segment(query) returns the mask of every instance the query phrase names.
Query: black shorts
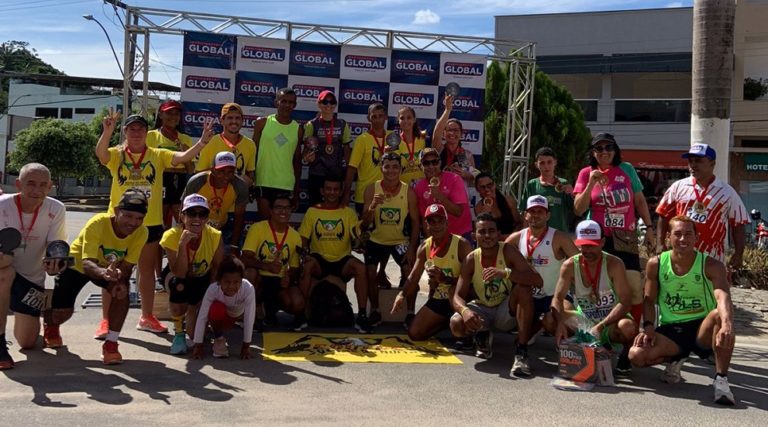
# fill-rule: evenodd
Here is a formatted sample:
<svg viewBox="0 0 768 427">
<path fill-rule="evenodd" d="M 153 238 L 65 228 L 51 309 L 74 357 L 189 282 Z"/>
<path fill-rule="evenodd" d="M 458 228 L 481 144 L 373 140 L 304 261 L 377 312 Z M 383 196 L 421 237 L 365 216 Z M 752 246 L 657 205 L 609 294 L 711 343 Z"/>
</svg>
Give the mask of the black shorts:
<svg viewBox="0 0 768 427">
<path fill-rule="evenodd" d="M 197 305 L 203 298 L 211 282 L 209 274 L 203 277 L 183 278 L 173 277 L 169 283 L 169 302 L 177 304 L 182 304 Z"/>
<path fill-rule="evenodd" d="M 677 344 L 681 351 L 672 359 L 675 361 L 688 357 L 692 351 L 701 358 L 706 359 L 713 354 L 713 350 L 700 345 L 697 340 L 698 331 L 705 318 L 680 323 L 663 325 L 656 328 L 656 332 L 665 336 Z"/>
<path fill-rule="evenodd" d="M 551 303 L 554 296 L 546 296 L 542 297 L 533 299 L 534 303 L 534 320 L 540 320 L 545 314 L 549 312 L 551 308 Z M 565 299 L 566 300 L 573 304 L 573 300 L 572 295 L 568 294 Z"/>
<path fill-rule="evenodd" d="M 405 256 L 408 244 L 398 245 L 384 245 L 368 240 L 365 247 L 364 261 L 366 265 L 377 265 L 382 261 L 387 261 L 389 256 L 391 255 L 395 261 L 401 267 L 406 260 Z"/>
<path fill-rule="evenodd" d="M 188 174 L 184 173 L 164 172 L 163 175 L 163 205 L 170 205 L 181 203 L 181 198 L 189 178 Z"/>
<path fill-rule="evenodd" d="M 268 187 L 259 186 L 261 187 L 254 187 L 255 191 L 255 196 L 259 198 L 263 198 L 268 200 L 270 204 L 276 200 L 278 196 L 285 196 L 292 197 L 292 191 L 290 190 Z"/>
<path fill-rule="evenodd" d="M 619 258 L 623 261 L 626 270 L 641 271 L 640 263 L 639 254 L 635 254 L 627 252 L 619 251 L 615 250 L 614 243 L 612 236 L 605 236 L 605 242 L 603 250 L 604 251 Z"/>
<path fill-rule="evenodd" d="M 106 289 L 109 283 L 103 280 L 94 280 L 72 268 L 67 268 L 55 277 L 55 287 L 53 292 L 52 303 L 51 307 L 55 309 L 70 309 L 74 308 L 77 296 L 82 289 L 88 282 L 92 282 L 97 286 Z"/>
<path fill-rule="evenodd" d="M 38 317 L 44 308 L 45 295 L 44 297 L 45 288 L 38 285 L 28 280 L 17 272 L 11 285 L 10 304 L 10 308 L 13 312 Z"/>
<path fill-rule="evenodd" d="M 358 216 L 362 216 L 363 215 L 364 207 L 364 203 L 358 203 L 356 202 L 354 203 L 355 207 L 355 211 L 357 212 Z"/>
<path fill-rule="evenodd" d="M 323 187 L 325 180 L 325 175 L 308 175 L 307 186 L 307 190 L 309 201 L 309 205 L 312 206 L 322 202 L 321 188 Z"/>
<path fill-rule="evenodd" d="M 350 254 L 346 256 L 337 261 L 333 262 L 325 260 L 321 255 L 312 253 L 311 255 L 318 263 L 320 267 L 321 272 L 321 276 L 332 275 L 345 279 L 342 273 L 343 268 L 348 261 L 353 258 Z"/>
<path fill-rule="evenodd" d="M 448 319 L 454 314 L 454 310 L 450 303 L 449 299 L 441 299 L 429 298 L 424 307 L 429 309 L 435 313 Z"/>
<path fill-rule="evenodd" d="M 147 244 L 152 243 L 159 242 L 165 230 L 163 225 L 156 225 L 147 227 L 148 231 Z"/>
<path fill-rule="evenodd" d="M 259 283 L 259 290 L 257 298 L 257 302 L 263 304 L 266 314 L 270 317 L 274 315 L 277 311 L 281 309 L 281 302 L 279 296 L 281 289 L 281 278 L 274 276 L 262 276 Z"/>
</svg>

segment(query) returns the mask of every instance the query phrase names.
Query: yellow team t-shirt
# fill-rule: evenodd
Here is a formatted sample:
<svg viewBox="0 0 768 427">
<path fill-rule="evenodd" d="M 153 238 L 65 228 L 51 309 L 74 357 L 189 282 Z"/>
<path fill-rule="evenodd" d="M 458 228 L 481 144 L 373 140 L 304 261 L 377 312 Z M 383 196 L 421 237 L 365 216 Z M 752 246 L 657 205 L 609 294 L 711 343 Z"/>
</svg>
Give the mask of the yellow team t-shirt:
<svg viewBox="0 0 768 427">
<path fill-rule="evenodd" d="M 228 217 L 228 212 L 233 212 L 237 194 L 232 184 L 228 184 L 225 189 L 214 189 L 211 185 L 209 179 L 206 182 L 197 192 L 208 200 L 210 209 L 209 218 L 209 224 L 220 229 L 227 223 Z"/>
<path fill-rule="evenodd" d="M 409 185 L 416 180 L 424 178 L 424 173 L 420 166 L 420 155 L 422 150 L 427 146 L 423 136 L 415 139 L 412 147 L 413 151 L 412 153 L 405 141 L 401 141 L 398 151 L 401 157 L 403 168 L 400 180 Z"/>
<path fill-rule="evenodd" d="M 310 241 L 310 253 L 321 255 L 326 261 L 335 262 L 351 254 L 352 240 L 357 233 L 358 218 L 354 210 L 348 207 L 333 209 L 327 209 L 316 207 L 310 207 L 305 214 L 299 229 L 299 234 Z"/>
<path fill-rule="evenodd" d="M 106 167 L 111 171 L 112 181 L 110 192 L 110 199 L 109 214 L 114 213 L 114 208 L 119 202 L 124 192 L 128 189 L 133 187 L 137 188 L 146 194 L 149 203 L 147 215 L 145 217 L 143 225 L 148 226 L 162 225 L 162 202 L 163 194 L 162 175 L 165 170 L 173 167 L 172 163 L 174 152 L 167 150 L 147 147 L 143 159 L 140 152 L 130 155 L 125 151 L 117 147 L 110 147 L 109 151 L 110 157 Z M 138 163 L 141 158 L 139 168 L 134 172 L 134 161 Z"/>
<path fill-rule="evenodd" d="M 293 228 L 289 226 L 286 232 L 282 233 L 275 231 L 275 235 L 273 235 L 268 221 L 264 220 L 251 225 L 248 231 L 243 247 L 243 251 L 250 251 L 254 253 L 258 261 L 263 262 L 269 262 L 273 260 L 277 249 L 277 244 L 285 239 L 280 250 L 280 258 L 284 266 L 288 265 L 292 268 L 299 268 L 299 256 L 296 248 L 302 246 L 302 239 L 298 232 Z M 263 276 L 282 277 L 282 274 L 275 274 L 265 270 L 259 270 L 259 274 Z"/>
<path fill-rule="evenodd" d="M 177 256 L 192 256 L 191 268 L 188 272 L 188 277 L 202 277 L 209 273 L 215 255 L 221 241 L 221 232 L 208 225 L 204 225 L 202 238 L 199 246 L 197 250 L 188 254 L 178 254 L 180 238 L 183 231 L 182 225 L 177 225 L 165 231 L 160 241 L 160 246 L 165 249 L 177 252 Z"/>
<path fill-rule="evenodd" d="M 150 147 L 164 149 L 176 152 L 182 152 L 192 147 L 193 143 L 192 138 L 187 135 L 180 132 L 178 134 L 178 141 L 174 141 L 164 136 L 159 129 L 155 129 L 148 132 L 146 140 L 146 145 Z M 167 171 L 182 172 L 186 172 L 186 168 L 184 165 L 180 165 L 174 168 L 168 168 Z"/>
<path fill-rule="evenodd" d="M 111 215 L 107 213 L 99 213 L 92 217 L 86 224 L 70 247 L 70 256 L 75 257 L 75 264 L 73 268 L 77 271 L 84 274 L 83 259 L 95 259 L 100 267 L 106 268 L 112 262 L 118 262 L 124 260 L 131 264 L 137 265 L 141 251 L 147 240 L 148 232 L 146 226 L 141 226 L 128 236 L 120 238 L 116 235 L 112 225 Z"/>
<path fill-rule="evenodd" d="M 406 221 L 409 219 L 408 198 L 408 192 L 409 188 L 405 183 L 401 182 L 398 194 L 392 196 L 382 204 L 376 207 L 372 230 L 370 236 L 370 240 L 376 244 L 391 246 L 406 243 L 408 239 L 403 232 Z M 384 194 L 383 190 L 381 186 L 381 181 L 374 182 L 374 194 Z"/>
<path fill-rule="evenodd" d="M 254 142 L 251 138 L 241 135 L 240 141 L 232 149 L 222 138 L 220 134 L 213 136 L 200 153 L 198 159 L 196 166 L 196 171 L 202 171 L 212 168 L 215 157 L 219 152 L 233 152 L 236 157 L 236 174 L 241 176 L 249 172 L 255 172 L 256 150 L 256 146 Z"/>
<path fill-rule="evenodd" d="M 384 138 L 376 138 L 370 132 L 366 132 L 358 136 L 354 141 L 348 165 L 357 168 L 357 178 L 354 199 L 355 203 L 363 203 L 365 189 L 374 182 L 383 178 L 380 163 L 380 159 L 386 144 L 386 135 L 390 135 L 391 131 L 387 131 Z"/>
</svg>

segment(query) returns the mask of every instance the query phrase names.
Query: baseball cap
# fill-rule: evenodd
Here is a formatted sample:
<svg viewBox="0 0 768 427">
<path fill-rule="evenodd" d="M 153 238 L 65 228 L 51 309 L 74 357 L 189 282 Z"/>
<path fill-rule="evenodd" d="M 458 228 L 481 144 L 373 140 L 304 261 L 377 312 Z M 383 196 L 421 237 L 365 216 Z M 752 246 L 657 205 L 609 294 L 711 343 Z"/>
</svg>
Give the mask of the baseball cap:
<svg viewBox="0 0 768 427">
<path fill-rule="evenodd" d="M 216 154 L 213 167 L 215 169 L 219 169 L 227 167 L 231 167 L 236 168 L 236 158 L 234 153 L 228 151 L 224 151 Z"/>
<path fill-rule="evenodd" d="M 599 224 L 592 220 L 584 220 L 579 223 L 576 228 L 576 238 L 574 242 L 576 246 L 598 246 L 602 243 L 600 241 L 602 238 L 602 230 Z"/>
<path fill-rule="evenodd" d="M 615 145 L 617 145 L 616 139 L 613 135 L 609 133 L 601 132 L 594 136 L 591 142 L 591 146 L 593 146 L 602 141 L 605 141 L 613 143 Z"/>
<path fill-rule="evenodd" d="M 209 211 L 210 210 L 207 199 L 203 196 L 196 193 L 194 193 L 189 195 L 184 198 L 182 208 L 182 212 L 194 207 L 201 207 Z"/>
<path fill-rule="evenodd" d="M 686 159 L 692 157 L 706 157 L 712 160 L 716 160 L 716 151 L 707 144 L 702 144 L 698 143 L 692 145 L 687 153 L 684 153 L 681 157 Z"/>
<path fill-rule="evenodd" d="M 427 218 L 438 215 L 443 217 L 446 219 L 449 217 L 445 208 L 442 204 L 432 204 L 426 208 L 424 213 L 424 217 Z"/>
<path fill-rule="evenodd" d="M 167 100 L 160 105 L 159 109 L 162 113 L 163 112 L 169 111 L 175 109 L 182 110 L 182 104 L 179 102 L 175 100 Z"/>
<path fill-rule="evenodd" d="M 328 95 L 332 96 L 335 100 L 336 96 L 335 95 L 332 91 L 328 90 L 322 90 L 318 96 L 317 101 L 320 102 L 324 100 Z"/>
<path fill-rule="evenodd" d="M 138 189 L 134 188 L 130 188 L 125 191 L 116 207 L 123 210 L 147 214 L 148 201 L 145 193 Z"/>
<path fill-rule="evenodd" d="M 439 154 L 436 149 L 435 149 L 431 147 L 427 147 L 423 149 L 422 150 L 420 154 L 420 161 L 424 159 L 429 155 L 433 155 L 439 158 Z"/>
<path fill-rule="evenodd" d="M 231 103 L 226 103 L 222 108 L 220 117 L 221 115 L 222 119 L 226 114 L 233 111 L 233 110 L 238 112 L 242 115 L 243 115 L 243 111 L 240 105 L 236 103 L 233 103 L 229 102 Z"/>
<path fill-rule="evenodd" d="M 142 116 L 137 114 L 133 114 L 135 115 L 131 115 L 126 118 L 124 126 L 126 127 L 132 124 L 137 122 L 142 124 L 145 128 L 148 128 L 148 123 L 146 119 Z"/>
<path fill-rule="evenodd" d="M 540 195 L 535 195 L 528 198 L 527 200 L 526 211 L 534 207 L 541 207 L 548 210 L 548 202 L 547 198 Z"/>
</svg>

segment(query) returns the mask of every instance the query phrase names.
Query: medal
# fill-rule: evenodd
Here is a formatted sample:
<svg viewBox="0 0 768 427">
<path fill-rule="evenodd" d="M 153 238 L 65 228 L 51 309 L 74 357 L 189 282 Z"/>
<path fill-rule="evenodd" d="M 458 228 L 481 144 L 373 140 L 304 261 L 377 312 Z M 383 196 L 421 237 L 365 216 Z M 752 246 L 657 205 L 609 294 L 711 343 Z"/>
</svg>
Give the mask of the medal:
<svg viewBox="0 0 768 427">
<path fill-rule="evenodd" d="M 324 128 L 325 138 L 326 142 L 325 149 L 326 154 L 331 155 L 334 153 L 333 139 L 334 131 L 335 119 L 330 120 L 330 128 L 326 127 Z"/>
<path fill-rule="evenodd" d="M 17 194 L 14 199 L 17 209 L 20 226 L 20 233 L 22 238 L 19 247 L 25 249 L 29 237 L 32 232 L 36 222 L 38 218 L 39 213 L 42 203 L 36 207 L 33 216 L 31 223 L 28 229 L 24 225 L 22 208 L 21 203 L 21 195 Z"/>
<path fill-rule="evenodd" d="M 326 144 L 325 149 L 326 154 L 331 155 L 334 153 L 335 147 L 332 145 L 327 145 Z"/>
<path fill-rule="evenodd" d="M 398 149 L 401 141 L 400 135 L 395 132 L 393 132 L 386 136 L 386 144 L 389 149 L 394 151 Z"/>
<path fill-rule="evenodd" d="M 461 89 L 459 85 L 454 82 L 450 82 L 446 85 L 445 89 L 445 93 L 450 96 L 455 97 L 459 94 Z"/>
<path fill-rule="evenodd" d="M 559 193 L 563 192 L 563 184 L 558 180 L 560 179 L 554 178 L 558 181 L 557 182 L 554 186 L 554 190 Z"/>
<path fill-rule="evenodd" d="M 694 203 L 693 208 L 696 213 L 702 214 L 706 212 L 706 208 L 704 204 L 698 201 Z"/>
<path fill-rule="evenodd" d="M 440 184 L 440 178 L 436 176 L 435 177 L 431 177 L 429 180 L 429 185 L 435 187 L 439 186 Z"/>
<path fill-rule="evenodd" d="M 586 261 L 583 256 L 580 259 L 580 264 L 585 273 L 587 277 L 588 284 L 587 285 L 590 289 L 589 299 L 593 305 L 596 305 L 598 298 L 598 289 L 599 285 L 602 263 L 602 255 L 599 259 L 594 272 L 594 276 L 588 268 Z"/>
<path fill-rule="evenodd" d="M 696 213 L 701 214 L 706 213 L 706 208 L 704 202 L 708 193 L 708 187 L 701 186 L 705 190 L 700 194 L 697 188 L 697 183 L 695 178 L 693 178 L 693 188 L 695 196 L 695 201 L 693 205 L 693 209 Z"/>
<path fill-rule="evenodd" d="M 488 207 L 489 207 L 493 206 L 494 202 L 494 199 L 491 197 L 485 197 L 482 202 L 484 203 L 482 204 Z"/>
<path fill-rule="evenodd" d="M 430 259 L 427 259 L 424 264 L 424 268 L 427 270 L 434 266 L 434 262 Z"/>
<path fill-rule="evenodd" d="M 410 168 L 414 168 L 415 166 L 415 161 L 411 159 L 411 160 L 408 161 L 408 165 Z"/>
</svg>

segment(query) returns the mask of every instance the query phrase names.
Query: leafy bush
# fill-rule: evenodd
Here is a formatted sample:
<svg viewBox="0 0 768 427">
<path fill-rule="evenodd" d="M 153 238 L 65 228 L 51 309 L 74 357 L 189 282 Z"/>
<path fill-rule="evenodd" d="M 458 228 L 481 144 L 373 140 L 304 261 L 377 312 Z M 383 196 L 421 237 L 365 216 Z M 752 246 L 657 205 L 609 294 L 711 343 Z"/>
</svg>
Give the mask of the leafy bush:
<svg viewBox="0 0 768 427">
<path fill-rule="evenodd" d="M 745 100 L 755 100 L 768 94 L 768 81 L 764 82 L 762 78 L 756 79 L 751 78 L 747 77 L 749 78 L 745 78 L 744 83 L 743 96 Z"/>
<path fill-rule="evenodd" d="M 760 249 L 747 247 L 743 255 L 744 267 L 734 276 L 734 281 L 737 286 L 745 288 L 752 288 L 768 290 L 768 252 Z"/>
</svg>

